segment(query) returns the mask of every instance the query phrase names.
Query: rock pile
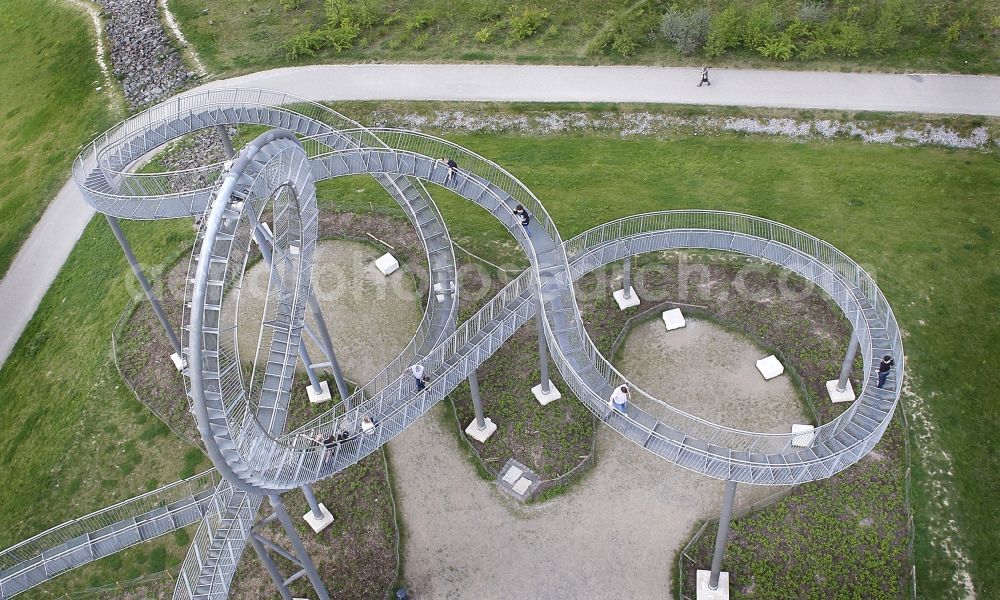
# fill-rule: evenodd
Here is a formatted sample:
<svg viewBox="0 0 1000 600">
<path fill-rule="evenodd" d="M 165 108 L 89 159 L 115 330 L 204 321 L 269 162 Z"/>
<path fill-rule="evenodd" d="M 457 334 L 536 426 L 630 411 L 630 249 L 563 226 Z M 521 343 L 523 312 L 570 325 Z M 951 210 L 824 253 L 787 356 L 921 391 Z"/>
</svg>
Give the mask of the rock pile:
<svg viewBox="0 0 1000 600">
<path fill-rule="evenodd" d="M 159 19 L 156 0 L 97 0 L 103 9 L 103 15 L 110 44 L 114 74 L 121 81 L 127 101 L 133 106 L 142 106 L 159 100 L 169 95 L 196 74 L 186 69 L 179 53 L 168 38 Z"/>
</svg>

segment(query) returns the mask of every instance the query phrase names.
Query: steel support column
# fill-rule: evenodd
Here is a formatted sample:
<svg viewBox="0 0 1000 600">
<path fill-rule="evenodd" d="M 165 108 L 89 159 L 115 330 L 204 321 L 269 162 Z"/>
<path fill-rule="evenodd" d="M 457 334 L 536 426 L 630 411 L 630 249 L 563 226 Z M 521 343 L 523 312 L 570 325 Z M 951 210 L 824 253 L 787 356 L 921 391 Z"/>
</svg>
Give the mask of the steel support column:
<svg viewBox="0 0 1000 600">
<path fill-rule="evenodd" d="M 303 361 L 311 385 L 314 391 L 314 393 L 319 394 L 321 390 L 321 384 L 314 370 L 311 365 L 311 360 L 307 350 L 304 338 L 300 334 L 298 352 Z"/>
<path fill-rule="evenodd" d="M 293 600 L 293 595 L 284 582 L 283 576 L 277 566 L 273 561 L 264 545 L 257 539 L 257 534 L 251 530 L 249 537 L 250 542 L 271 578 L 283 600 Z"/>
<path fill-rule="evenodd" d="M 235 154 L 231 139 L 224 125 L 216 125 L 216 129 L 219 135 L 225 150 L 226 157 L 231 159 Z"/>
<path fill-rule="evenodd" d="M 541 376 L 541 390 L 543 394 L 548 394 L 550 390 L 549 382 L 548 363 L 548 355 L 544 329 L 541 290 L 540 285 L 536 290 L 535 296 L 536 312 L 535 317 L 537 330 L 539 361 Z"/>
<path fill-rule="evenodd" d="M 852 369 L 855 358 L 860 346 L 857 336 L 852 333 L 851 340 L 843 362 L 836 388 L 838 392 L 845 392 L 849 376 Z"/>
<path fill-rule="evenodd" d="M 109 215 L 105 215 L 106 219 L 123 251 L 128 262 L 146 297 L 150 303 L 156 316 L 164 330 L 172 347 L 177 355 L 183 359 L 181 345 L 173 329 L 169 323 L 157 297 L 153 291 L 151 286 L 144 274 L 120 226 L 117 218 Z"/>
<path fill-rule="evenodd" d="M 631 298 L 631 275 L 632 257 L 630 255 L 625 257 L 623 265 L 623 296 L 626 300 Z"/>
<path fill-rule="evenodd" d="M 319 519 L 323 519 L 323 514 L 318 502 L 310 485 L 304 484 L 301 488 L 312 513 L 314 518 Z"/>
<path fill-rule="evenodd" d="M 726 482 L 723 503 L 719 523 L 709 582 L 709 587 L 712 591 L 718 588 L 719 579 L 724 552 L 726 547 L 736 488 L 736 482 L 731 480 Z"/>
<path fill-rule="evenodd" d="M 470 373 L 468 377 L 474 410 L 477 428 L 483 431 L 486 427 L 479 387 L 478 377 L 475 368 Z"/>
<path fill-rule="evenodd" d="M 271 494 L 268 498 L 278 519 L 284 528 L 289 541 L 297 557 L 301 562 L 302 567 L 310 581 L 320 600 L 330 600 L 329 595 L 310 557 L 306 551 L 292 521 L 279 495 Z"/>
<path fill-rule="evenodd" d="M 349 392 L 338 361 L 337 360 L 331 338 L 321 311 L 320 306 L 316 298 L 315 293 L 311 293 L 309 299 L 310 308 L 313 314 L 319 334 L 319 338 L 322 343 L 323 349 L 331 366 L 337 388 L 342 400 L 346 402 L 349 396 Z"/>
</svg>

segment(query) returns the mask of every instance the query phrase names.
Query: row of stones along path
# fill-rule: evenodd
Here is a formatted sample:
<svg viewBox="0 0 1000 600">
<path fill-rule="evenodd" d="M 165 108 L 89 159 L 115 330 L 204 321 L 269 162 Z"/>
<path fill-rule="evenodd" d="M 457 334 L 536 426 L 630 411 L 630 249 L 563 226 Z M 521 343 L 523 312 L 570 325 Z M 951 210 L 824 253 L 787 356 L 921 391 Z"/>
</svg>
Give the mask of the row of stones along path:
<svg viewBox="0 0 1000 600">
<path fill-rule="evenodd" d="M 567 493 L 537 505 L 523 506 L 479 478 L 456 445 L 453 417 L 441 405 L 390 443 L 390 454 L 399 493 L 397 500 L 407 534 L 403 549 L 404 579 L 414 595 L 423 598 L 665 598 L 674 579 L 669 565 L 699 520 L 717 515 L 723 484 L 669 464 L 603 427 L 597 428 L 597 464 Z M 761 352 L 745 340 L 705 322 L 690 321 L 687 328 L 667 334 L 658 320 L 638 327 L 628 339 L 620 367 L 639 386 L 689 412 L 733 426 L 762 431 L 787 431 L 790 423 L 803 421 L 796 395 L 786 375 L 765 383 L 753 365 Z M 372 264 L 381 251 L 357 242 L 327 241 L 318 245 L 316 285 L 347 377 L 367 381 L 406 344 L 421 316 L 413 290 L 403 271 L 384 278 Z M 259 265 L 249 272 L 240 300 L 247 310 L 247 324 L 258 323 L 267 277 Z M 737 492 L 738 505 L 745 506 L 777 490 L 743 485 Z M 243 352 L 252 352 L 256 339 L 240 339 Z M 559 402 L 577 401 L 568 395 Z"/>
</svg>

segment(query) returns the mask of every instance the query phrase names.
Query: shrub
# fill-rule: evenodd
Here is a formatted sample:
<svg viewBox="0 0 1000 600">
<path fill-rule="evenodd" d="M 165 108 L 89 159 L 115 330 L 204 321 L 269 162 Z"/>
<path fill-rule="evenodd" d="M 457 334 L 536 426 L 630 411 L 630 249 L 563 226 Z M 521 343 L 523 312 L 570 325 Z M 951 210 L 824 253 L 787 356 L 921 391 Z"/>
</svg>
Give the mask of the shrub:
<svg viewBox="0 0 1000 600">
<path fill-rule="evenodd" d="M 735 7 L 731 6 L 711 17 L 709 27 L 709 31 L 705 48 L 706 55 L 717 57 L 729 49 L 738 47 L 740 43 L 743 25 L 741 14 Z"/>
<path fill-rule="evenodd" d="M 856 57 L 864 47 L 865 35 L 860 26 L 855 21 L 833 21 L 830 30 L 831 35 L 829 39 L 830 43 L 830 48 L 838 55 L 844 57 Z"/>
<path fill-rule="evenodd" d="M 787 31 L 777 35 L 769 36 L 762 45 L 756 49 L 763 57 L 785 60 L 789 60 L 797 48 Z"/>
<path fill-rule="evenodd" d="M 509 20 L 509 30 L 508 39 L 512 41 L 518 41 L 526 39 L 532 36 L 537 31 L 539 27 L 549 19 L 549 13 L 546 9 L 526 8 L 518 14 L 515 7 L 511 5 Z"/>
<path fill-rule="evenodd" d="M 421 50 L 424 48 L 429 40 L 430 32 L 423 32 L 414 38 L 413 45 L 414 49 Z"/>
<path fill-rule="evenodd" d="M 779 16 L 775 8 L 770 3 L 766 2 L 753 7 L 747 15 L 742 38 L 743 43 L 745 47 L 755 49 L 765 44 L 766 40 L 776 32 L 779 24 Z"/>
<path fill-rule="evenodd" d="M 798 20 L 804 23 L 811 24 L 822 24 L 828 21 L 829 15 L 828 9 L 825 3 L 821 1 L 813 1 L 811 0 L 806 2 L 799 8 L 797 16 Z"/>
<path fill-rule="evenodd" d="M 898 46 L 901 33 L 915 20 L 915 13 L 910 4 L 905 0 L 888 0 L 881 5 L 871 37 L 871 47 L 873 51 L 880 54 Z"/>
<path fill-rule="evenodd" d="M 427 28 L 435 22 L 435 16 L 433 12 L 428 10 L 421 10 L 414 14 L 407 22 L 405 26 L 408 31 L 421 30 Z"/>
<path fill-rule="evenodd" d="M 674 8 L 670 8 L 664 15 L 661 22 L 661 30 L 665 38 L 673 43 L 678 52 L 684 55 L 690 55 L 701 49 L 704 45 L 709 33 L 710 21 L 710 12 L 704 8 L 689 13 L 685 13 Z"/>
<path fill-rule="evenodd" d="M 300 0 L 280 0 L 280 4 L 282 8 L 286 11 L 294 10 L 298 8 L 300 4 Z"/>
<path fill-rule="evenodd" d="M 478 43 L 487 43 L 491 40 L 493 33 L 493 27 L 488 25 L 489 26 L 484 27 L 475 33 L 474 37 Z"/>
<path fill-rule="evenodd" d="M 360 27 L 350 19 L 344 17 L 336 27 L 328 28 L 326 32 L 329 46 L 339 53 L 352 47 L 359 36 L 361 31 Z"/>
<path fill-rule="evenodd" d="M 288 39 L 284 46 L 286 57 L 290 60 L 296 60 L 305 56 L 314 56 L 316 52 L 329 46 L 330 44 L 326 33 L 322 30 L 314 30 L 298 34 Z"/>
</svg>

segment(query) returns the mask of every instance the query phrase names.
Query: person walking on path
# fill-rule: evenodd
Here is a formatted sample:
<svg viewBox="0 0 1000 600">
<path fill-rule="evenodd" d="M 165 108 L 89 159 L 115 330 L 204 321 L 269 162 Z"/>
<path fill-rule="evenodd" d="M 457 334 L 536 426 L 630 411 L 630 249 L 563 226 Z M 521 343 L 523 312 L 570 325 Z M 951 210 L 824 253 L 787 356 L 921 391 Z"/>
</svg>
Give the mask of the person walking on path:
<svg viewBox="0 0 1000 600">
<path fill-rule="evenodd" d="M 885 355 L 879 365 L 877 388 L 882 388 L 884 385 L 890 370 L 894 365 L 894 359 L 889 355 Z"/>
<path fill-rule="evenodd" d="M 704 84 L 711 85 L 708 75 L 708 69 L 706 65 L 702 70 L 700 84 L 699 82 L 698 87 L 700 87 Z"/>
<path fill-rule="evenodd" d="M 609 399 L 608 404 L 612 409 L 617 411 L 622 414 L 626 414 L 627 404 L 630 399 L 630 393 L 626 385 L 622 385 L 619 387 L 614 389 Z"/>
<path fill-rule="evenodd" d="M 457 181 L 458 169 L 457 163 L 451 157 L 443 157 L 439 161 L 448 167 L 448 172 L 444 182 L 446 186 L 452 181 Z"/>
</svg>

